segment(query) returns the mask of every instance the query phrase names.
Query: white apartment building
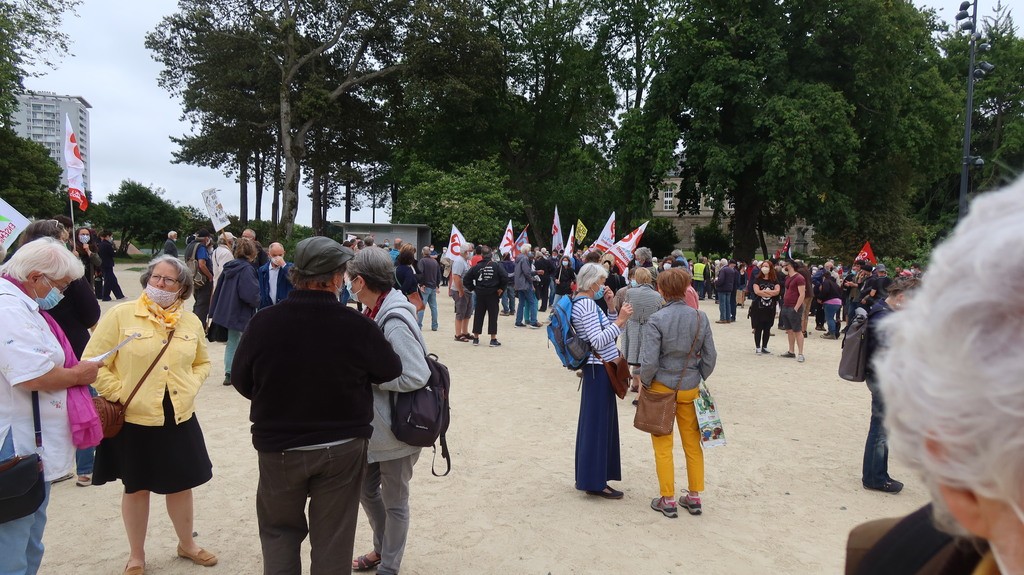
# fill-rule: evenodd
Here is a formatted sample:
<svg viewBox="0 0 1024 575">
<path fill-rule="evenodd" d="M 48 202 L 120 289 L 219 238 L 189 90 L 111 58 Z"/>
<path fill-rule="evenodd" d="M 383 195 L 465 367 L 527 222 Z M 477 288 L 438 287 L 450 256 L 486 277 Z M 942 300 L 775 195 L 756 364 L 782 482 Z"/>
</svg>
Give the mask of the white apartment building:
<svg viewBox="0 0 1024 575">
<path fill-rule="evenodd" d="M 86 190 L 90 190 L 91 170 L 89 139 L 89 110 L 91 106 L 83 97 L 62 95 L 51 92 L 39 91 L 16 95 L 19 105 L 13 117 L 14 129 L 19 136 L 40 143 L 48 149 L 50 155 L 61 167 L 64 172 L 62 184 L 67 185 L 66 167 L 64 158 L 65 114 L 70 118 L 85 166 L 83 177 Z"/>
</svg>

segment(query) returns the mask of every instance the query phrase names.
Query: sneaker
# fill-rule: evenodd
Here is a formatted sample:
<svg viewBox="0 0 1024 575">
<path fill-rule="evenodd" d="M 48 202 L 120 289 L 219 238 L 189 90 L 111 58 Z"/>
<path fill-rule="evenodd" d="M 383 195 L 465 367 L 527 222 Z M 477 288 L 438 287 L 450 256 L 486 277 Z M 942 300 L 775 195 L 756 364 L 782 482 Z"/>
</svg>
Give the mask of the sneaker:
<svg viewBox="0 0 1024 575">
<path fill-rule="evenodd" d="M 838 339 L 836 335 L 830 333 L 826 334 L 820 335 L 821 339 L 832 340 L 836 340 Z"/>
<path fill-rule="evenodd" d="M 771 352 L 766 348 L 762 348 L 761 353 L 764 354 L 770 354 L 773 352 Z"/>
<path fill-rule="evenodd" d="M 668 518 L 677 518 L 678 516 L 676 503 L 671 498 L 661 497 L 652 500 L 651 505 L 652 509 L 660 512 Z"/>
<path fill-rule="evenodd" d="M 761 348 L 755 348 L 755 354 L 762 354 L 762 352 Z"/>
<path fill-rule="evenodd" d="M 472 340 L 472 342 L 474 346 L 479 346 L 479 339 L 478 337 L 474 337 Z"/>
<path fill-rule="evenodd" d="M 520 323 L 515 323 L 514 326 L 515 327 L 517 328 L 526 327 L 526 324 Z"/>
<path fill-rule="evenodd" d="M 797 362 L 802 363 L 805 361 L 804 355 L 801 354 L 797 356 Z"/>
<path fill-rule="evenodd" d="M 226 386 L 230 386 L 232 385 L 231 381 L 230 374 L 225 374 L 224 380 L 223 381 L 223 385 Z"/>
<path fill-rule="evenodd" d="M 497 340 L 495 339 L 491 339 L 489 345 L 491 347 L 500 347 L 502 344 Z"/>
<path fill-rule="evenodd" d="M 687 495 L 679 499 L 678 504 L 685 509 L 692 515 L 702 515 L 702 507 L 700 497 L 694 497 L 687 494 Z"/>
<path fill-rule="evenodd" d="M 905 485 L 901 482 L 891 479 L 881 485 L 876 487 L 872 487 L 865 484 L 864 487 L 866 489 L 895 494 L 900 492 Z"/>
<path fill-rule="evenodd" d="M 87 487 L 92 485 L 92 480 L 91 475 L 79 475 L 76 480 L 76 486 L 83 487 Z"/>
<path fill-rule="evenodd" d="M 826 331 L 826 327 L 822 326 L 816 326 L 815 329 L 817 331 Z"/>
<path fill-rule="evenodd" d="M 781 358 L 792 358 L 797 357 L 795 356 L 797 355 L 792 352 L 788 351 L 785 353 L 780 355 Z"/>
<path fill-rule="evenodd" d="M 531 329 L 540 329 L 542 326 L 538 323 L 531 323 L 533 324 L 528 324 L 528 327 Z"/>
</svg>

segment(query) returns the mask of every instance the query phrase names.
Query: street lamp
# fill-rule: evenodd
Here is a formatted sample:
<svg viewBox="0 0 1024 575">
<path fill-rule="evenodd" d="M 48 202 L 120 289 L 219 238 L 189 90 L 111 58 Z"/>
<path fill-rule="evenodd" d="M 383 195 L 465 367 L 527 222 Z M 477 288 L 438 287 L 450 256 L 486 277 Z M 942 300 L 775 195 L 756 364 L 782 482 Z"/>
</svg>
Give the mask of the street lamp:
<svg viewBox="0 0 1024 575">
<path fill-rule="evenodd" d="M 992 64 L 983 61 L 975 65 L 976 50 L 987 51 L 992 47 L 987 43 L 977 44 L 982 35 L 976 30 L 977 22 L 978 0 L 973 2 L 965 1 L 960 4 L 960 9 L 954 18 L 958 23 L 957 28 L 969 32 L 969 65 L 967 77 L 967 93 L 961 180 L 958 209 L 958 221 L 966 217 L 969 176 L 969 170 L 972 165 L 979 167 L 985 163 L 981 157 L 971 156 L 970 151 L 973 105 L 973 95 L 975 81 L 981 79 L 996 67 Z M 973 12 L 967 12 L 970 7 Z"/>
</svg>

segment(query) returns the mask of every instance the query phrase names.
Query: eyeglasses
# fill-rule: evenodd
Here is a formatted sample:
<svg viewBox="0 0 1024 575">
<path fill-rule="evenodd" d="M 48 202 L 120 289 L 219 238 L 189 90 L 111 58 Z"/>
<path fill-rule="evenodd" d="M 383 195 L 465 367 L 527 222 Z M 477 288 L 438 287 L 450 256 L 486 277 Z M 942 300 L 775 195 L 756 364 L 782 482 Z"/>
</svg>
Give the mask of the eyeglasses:
<svg viewBox="0 0 1024 575">
<path fill-rule="evenodd" d="M 47 223 L 52 223 L 55 227 L 58 232 L 66 232 L 67 228 L 61 223 L 58 220 L 52 219 L 47 221 L 49 222 Z"/>
<path fill-rule="evenodd" d="M 174 278 L 156 275 L 152 275 L 149 280 L 149 283 L 156 284 L 160 284 L 162 283 L 169 286 L 173 286 L 181 282 L 178 279 Z"/>
<path fill-rule="evenodd" d="M 62 294 L 67 290 L 70 285 L 70 282 L 62 285 L 47 277 L 43 276 L 44 280 L 52 287 L 57 289 Z"/>
</svg>

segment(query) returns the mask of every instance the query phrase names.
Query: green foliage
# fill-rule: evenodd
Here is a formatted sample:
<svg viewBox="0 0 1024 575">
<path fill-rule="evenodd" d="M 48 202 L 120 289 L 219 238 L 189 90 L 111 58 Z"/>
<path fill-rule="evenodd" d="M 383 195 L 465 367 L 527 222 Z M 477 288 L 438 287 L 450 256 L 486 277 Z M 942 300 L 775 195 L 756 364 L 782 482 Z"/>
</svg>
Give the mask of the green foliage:
<svg viewBox="0 0 1024 575">
<path fill-rule="evenodd" d="M 494 246 L 499 244 L 505 230 L 508 218 L 512 218 L 514 227 L 518 230 L 524 226 L 517 216 L 523 212 L 523 206 L 504 185 L 505 179 L 494 160 L 488 160 L 461 166 L 450 172 L 443 172 L 415 163 L 407 176 L 406 189 L 395 206 L 392 221 L 396 223 L 420 223 L 430 226 L 435 243 L 441 243 L 436 238 L 448 238 L 454 223 L 469 241 Z"/>
<path fill-rule="evenodd" d="M 160 193 L 140 183 L 129 180 L 124 180 L 117 191 L 108 197 L 109 210 L 107 220 L 104 224 L 110 230 L 120 234 L 120 252 L 127 253 L 129 243 L 137 242 L 139 247 L 149 247 L 158 248 L 166 239 L 167 231 L 179 229 L 181 215 L 178 208 L 161 197 Z"/>
<path fill-rule="evenodd" d="M 212 227 L 212 222 L 205 210 L 189 205 L 183 205 L 177 207 L 179 213 L 180 229 L 176 229 L 179 233 L 180 238 L 185 237 L 202 229 L 206 229 L 210 230 Z"/>
<path fill-rule="evenodd" d="M 50 158 L 47 149 L 40 144 L 18 137 L 10 128 L 0 128 L 0 176 L 0 196 L 25 216 L 35 218 L 50 218 L 57 214 L 68 213 L 67 195 L 59 191 L 61 172 L 59 165 Z"/>
<path fill-rule="evenodd" d="M 714 219 L 706 225 L 694 228 L 694 250 L 697 255 L 712 257 L 720 257 L 730 254 L 732 250 L 732 240 L 729 234 L 723 231 L 721 225 L 721 220 Z"/>
<path fill-rule="evenodd" d="M 666 218 L 650 218 L 639 245 L 650 248 L 653 254 L 657 256 L 671 253 L 675 249 L 680 239 L 677 231 L 671 220 Z M 631 221 L 629 229 L 618 229 L 620 236 L 630 232 L 648 220 L 638 218 Z"/>
</svg>

